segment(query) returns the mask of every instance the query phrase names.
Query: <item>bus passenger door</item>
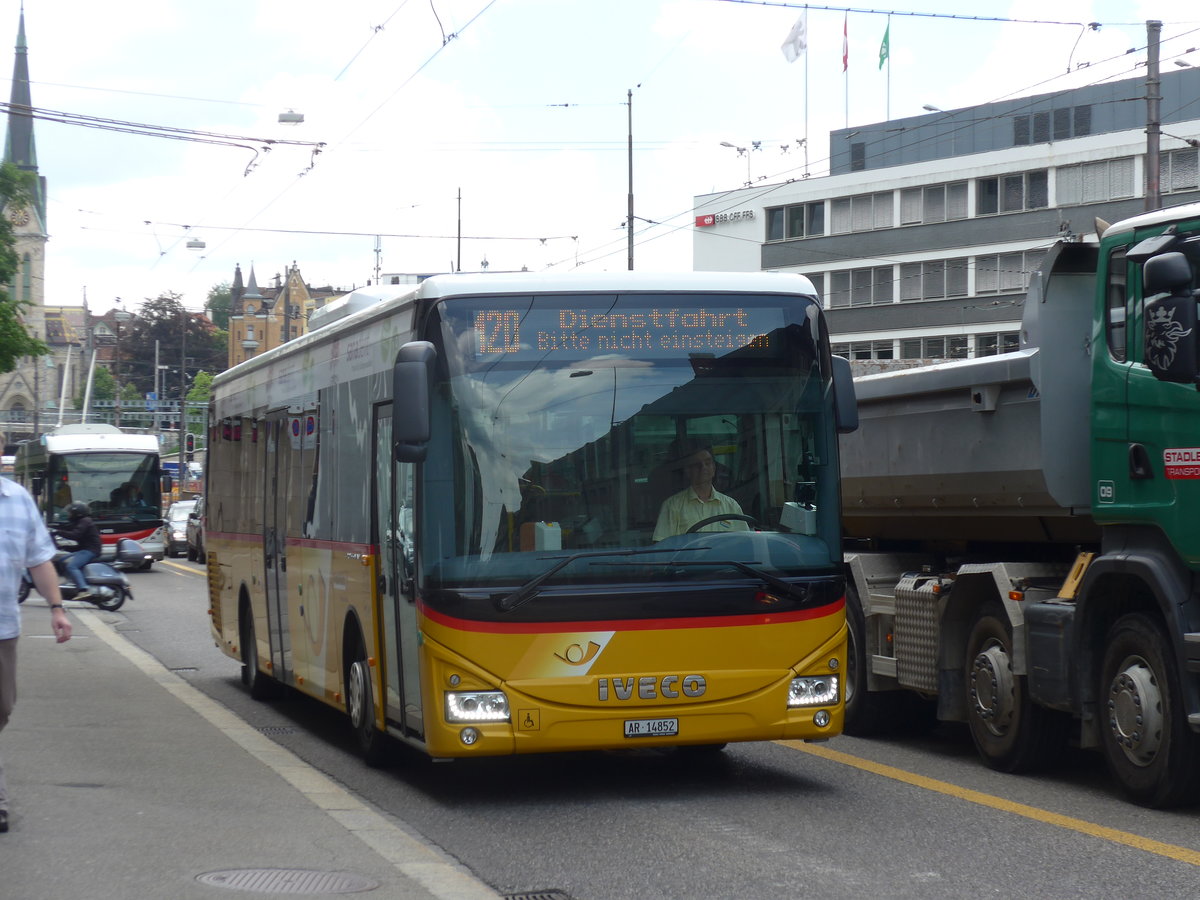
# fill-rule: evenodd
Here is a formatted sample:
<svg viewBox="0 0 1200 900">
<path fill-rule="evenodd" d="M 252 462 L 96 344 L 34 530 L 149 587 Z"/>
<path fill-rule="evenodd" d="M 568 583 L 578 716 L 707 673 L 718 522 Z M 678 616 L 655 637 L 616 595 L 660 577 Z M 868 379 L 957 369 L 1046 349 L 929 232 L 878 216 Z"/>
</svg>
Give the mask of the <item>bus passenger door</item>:
<svg viewBox="0 0 1200 900">
<path fill-rule="evenodd" d="M 265 457 L 263 535 L 264 581 L 267 607 L 269 643 L 273 677 L 288 684 L 294 675 L 289 630 L 286 541 L 289 482 L 292 455 L 286 411 L 268 415 L 266 423 L 267 444 Z"/>
<path fill-rule="evenodd" d="M 380 549 L 377 592 L 379 598 L 384 658 L 385 714 L 389 724 L 400 728 L 407 736 L 423 737 L 423 723 L 418 662 L 417 620 L 413 581 L 414 555 L 413 463 L 395 463 L 392 448 L 392 408 L 387 404 L 376 408 L 374 452 L 375 542 Z"/>
</svg>

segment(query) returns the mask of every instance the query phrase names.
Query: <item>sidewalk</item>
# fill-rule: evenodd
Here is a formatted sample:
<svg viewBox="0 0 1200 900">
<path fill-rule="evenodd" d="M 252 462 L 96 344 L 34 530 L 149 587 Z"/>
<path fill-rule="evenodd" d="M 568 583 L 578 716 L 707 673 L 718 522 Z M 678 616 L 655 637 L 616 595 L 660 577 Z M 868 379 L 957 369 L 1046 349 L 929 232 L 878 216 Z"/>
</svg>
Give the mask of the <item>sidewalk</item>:
<svg viewBox="0 0 1200 900">
<path fill-rule="evenodd" d="M 69 608 L 75 634 L 67 644 L 55 645 L 45 604 L 36 597 L 23 605 L 23 632 L 18 651 L 18 704 L 0 740 L 10 793 L 11 831 L 0 835 L 0 900 L 206 900 L 244 896 L 359 896 L 380 900 L 494 900 L 498 895 L 456 863 L 244 723 L 112 630 L 97 610 Z"/>
</svg>

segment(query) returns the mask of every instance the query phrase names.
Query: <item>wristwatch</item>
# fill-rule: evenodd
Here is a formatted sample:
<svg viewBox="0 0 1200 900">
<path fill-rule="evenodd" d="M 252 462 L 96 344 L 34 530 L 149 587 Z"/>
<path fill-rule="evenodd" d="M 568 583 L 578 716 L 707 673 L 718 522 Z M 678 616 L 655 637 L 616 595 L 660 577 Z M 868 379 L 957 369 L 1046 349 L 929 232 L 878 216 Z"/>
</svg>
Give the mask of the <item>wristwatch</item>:
<svg viewBox="0 0 1200 900">
<path fill-rule="evenodd" d="M 63 609 L 64 607 L 62 603 L 56 604 L 52 603 L 48 606 L 52 610 L 59 609 Z"/>
</svg>

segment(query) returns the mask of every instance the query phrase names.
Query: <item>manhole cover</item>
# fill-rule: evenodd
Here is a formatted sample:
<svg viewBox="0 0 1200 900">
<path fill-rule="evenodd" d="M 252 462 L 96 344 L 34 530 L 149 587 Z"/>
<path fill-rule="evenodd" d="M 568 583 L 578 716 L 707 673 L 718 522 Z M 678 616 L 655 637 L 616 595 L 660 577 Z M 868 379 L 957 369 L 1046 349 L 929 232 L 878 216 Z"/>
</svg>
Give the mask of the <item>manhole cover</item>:
<svg viewBox="0 0 1200 900">
<path fill-rule="evenodd" d="M 271 893 L 305 895 L 328 894 L 346 894 L 373 890 L 379 886 L 376 882 L 362 876 L 351 873 L 295 869 L 236 869 L 210 872 L 197 876 L 197 880 L 205 885 L 253 893 Z"/>
</svg>

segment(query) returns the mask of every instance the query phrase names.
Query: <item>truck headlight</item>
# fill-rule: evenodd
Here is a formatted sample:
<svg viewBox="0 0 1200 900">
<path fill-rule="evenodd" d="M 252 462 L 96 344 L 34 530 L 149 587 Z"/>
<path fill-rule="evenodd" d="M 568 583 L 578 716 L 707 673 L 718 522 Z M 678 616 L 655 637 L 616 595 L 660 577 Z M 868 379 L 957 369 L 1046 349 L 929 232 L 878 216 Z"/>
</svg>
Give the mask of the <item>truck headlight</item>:
<svg viewBox="0 0 1200 900">
<path fill-rule="evenodd" d="M 836 703 L 839 696 L 839 688 L 838 675 L 824 675 L 822 676 L 810 676 L 794 678 L 790 683 L 787 707 L 825 706 Z"/>
<path fill-rule="evenodd" d="M 461 691 L 457 692 L 445 692 L 447 721 L 453 723 L 509 721 L 510 717 L 508 699 L 502 691 Z"/>
</svg>

